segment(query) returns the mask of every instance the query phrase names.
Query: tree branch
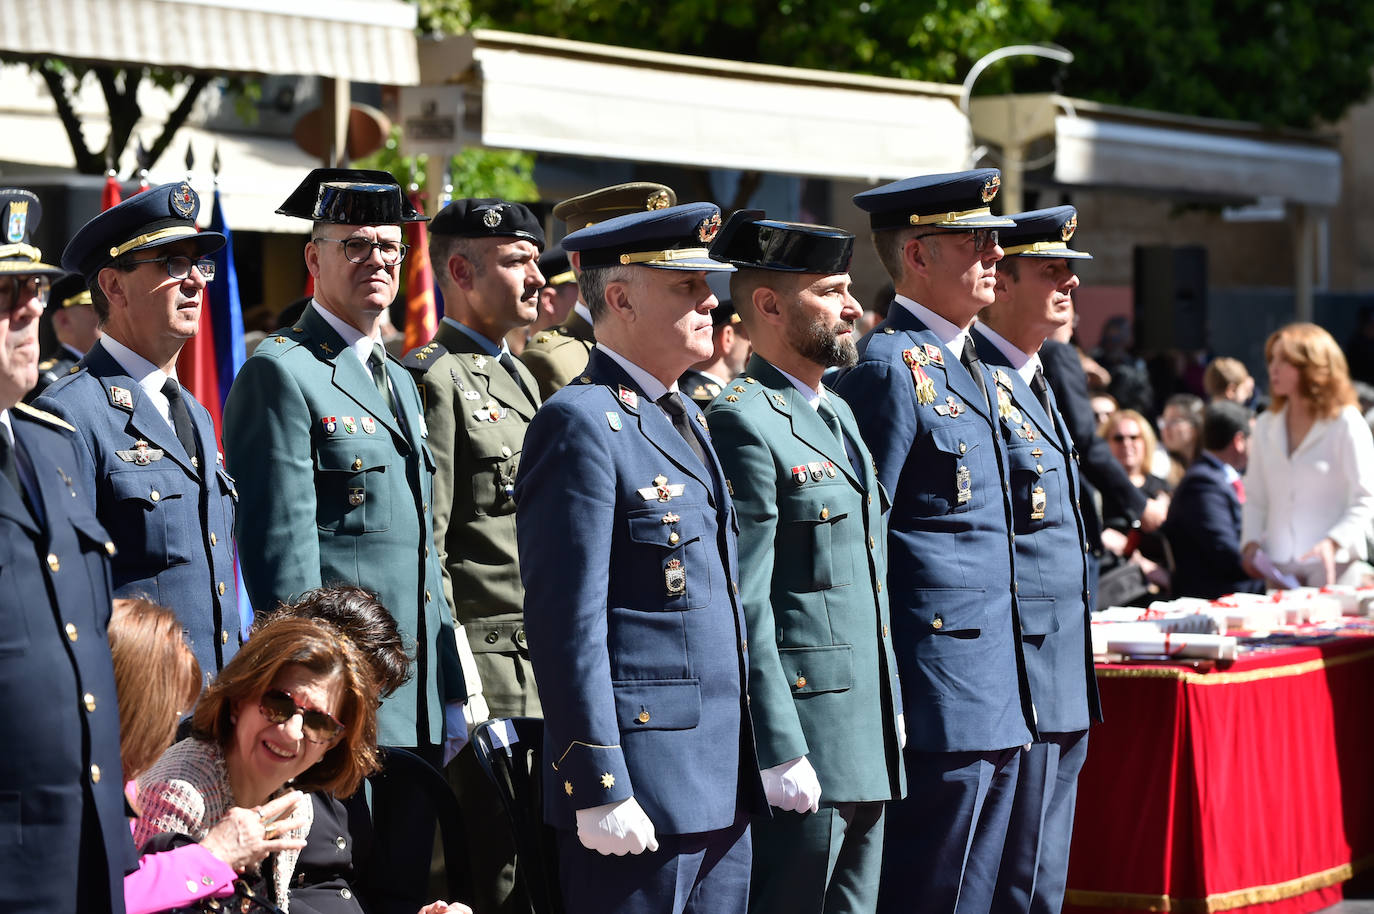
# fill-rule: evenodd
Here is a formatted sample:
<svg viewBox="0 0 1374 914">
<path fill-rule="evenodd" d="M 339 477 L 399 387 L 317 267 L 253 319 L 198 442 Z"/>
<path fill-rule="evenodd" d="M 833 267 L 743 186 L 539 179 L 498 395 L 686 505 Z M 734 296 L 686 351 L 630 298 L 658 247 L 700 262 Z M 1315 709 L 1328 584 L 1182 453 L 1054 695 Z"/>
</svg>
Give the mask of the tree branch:
<svg viewBox="0 0 1374 914">
<path fill-rule="evenodd" d="M 81 123 L 75 112 L 61 73 L 51 66 L 47 59 L 35 65 L 37 71 L 44 80 L 54 101 L 59 118 L 68 136 L 79 173 L 98 175 L 105 171 L 104 163 L 96 153 L 92 152 L 86 144 L 81 128 Z"/>
<path fill-rule="evenodd" d="M 161 133 L 148 152 L 148 166 L 150 170 L 170 144 L 176 132 L 185 122 L 189 116 L 200 93 L 209 84 L 210 78 L 208 74 L 198 73 L 191 79 L 183 98 L 165 122 Z"/>
</svg>

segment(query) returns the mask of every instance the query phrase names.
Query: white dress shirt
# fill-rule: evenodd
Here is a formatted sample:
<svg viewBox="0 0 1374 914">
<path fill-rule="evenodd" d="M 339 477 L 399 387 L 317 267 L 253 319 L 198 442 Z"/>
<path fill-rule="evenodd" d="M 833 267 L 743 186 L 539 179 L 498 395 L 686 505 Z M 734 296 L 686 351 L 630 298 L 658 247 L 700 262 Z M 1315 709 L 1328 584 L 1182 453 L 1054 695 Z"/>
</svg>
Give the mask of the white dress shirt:
<svg viewBox="0 0 1374 914">
<path fill-rule="evenodd" d="M 608 347 L 604 343 L 598 342 L 595 347 L 604 353 L 624 369 L 635 383 L 639 385 L 647 398 L 656 402 L 668 391 L 677 392 L 678 388 L 676 380 L 671 386 L 666 386 L 649 372 Z"/>
<path fill-rule="evenodd" d="M 1029 387 L 1037 369 L 1042 365 L 1038 353 L 1025 353 L 986 324 L 981 322 L 975 322 L 974 327 L 1006 357 L 1009 363 Z"/>
<path fill-rule="evenodd" d="M 1366 536 L 1374 519 L 1374 437 L 1357 408 L 1347 405 L 1335 418 L 1316 420 L 1300 445 L 1289 455 L 1287 445 L 1286 410 L 1259 415 L 1252 436 L 1245 482 L 1246 498 L 1242 515 L 1242 544 L 1256 540 L 1275 563 L 1293 563 L 1324 538 L 1330 537 L 1338 547 L 1335 557 L 1337 564 L 1367 558 Z"/>
<path fill-rule="evenodd" d="M 107 334 L 102 337 L 99 342 L 129 376 L 133 378 L 171 428 L 175 429 L 168 399 L 162 392 L 162 388 L 169 377 L 176 379 L 175 373 L 169 376 L 145 358 Z"/>
<path fill-rule="evenodd" d="M 941 342 L 956 359 L 961 359 L 968 332 L 967 328 L 961 328 L 928 308 L 901 294 L 896 294 L 893 302 L 903 307 L 919 319 Z"/>
<path fill-rule="evenodd" d="M 310 305 L 340 336 L 348 347 L 353 351 L 367 373 L 371 375 L 370 359 L 373 353 L 373 344 L 381 342 L 380 329 L 376 337 L 363 335 L 359 330 L 322 306 L 317 300 L 312 298 Z"/>
</svg>

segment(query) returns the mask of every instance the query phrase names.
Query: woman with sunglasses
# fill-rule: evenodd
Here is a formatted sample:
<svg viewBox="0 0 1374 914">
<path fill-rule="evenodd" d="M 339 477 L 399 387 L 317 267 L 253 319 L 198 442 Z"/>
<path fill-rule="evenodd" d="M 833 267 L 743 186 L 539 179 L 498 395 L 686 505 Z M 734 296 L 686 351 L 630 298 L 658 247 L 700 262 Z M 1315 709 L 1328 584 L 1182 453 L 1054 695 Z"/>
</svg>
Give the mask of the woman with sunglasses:
<svg viewBox="0 0 1374 914">
<path fill-rule="evenodd" d="M 312 805 L 288 794 L 288 784 L 302 790 L 324 790 L 347 796 L 377 767 L 375 682 L 371 666 L 359 650 L 332 625 L 314 620 L 284 618 L 263 625 L 224 668 L 199 699 L 192 720 L 192 737 L 174 745 L 137 781 L 142 814 L 135 829 L 135 840 L 144 850 L 203 840 L 214 826 L 238 807 L 234 820 L 242 837 L 271 843 L 274 850 L 257 863 L 241 862 L 237 867 L 250 893 L 289 911 L 289 886 L 296 860 L 312 822 Z"/>
<path fill-rule="evenodd" d="M 1129 513 L 1109 492 L 1102 493 L 1103 530 L 1101 535 L 1104 551 L 1102 574 L 1106 575 L 1128 563 L 1138 568 L 1152 591 L 1148 596 L 1166 595 L 1170 585 L 1166 543 L 1160 533 L 1144 533 L 1131 521 Z M 1100 426 L 1099 435 L 1106 440 L 1113 455 L 1125 471 L 1131 482 L 1149 500 L 1163 494 L 1166 504 L 1170 489 L 1166 480 L 1149 472 L 1149 462 L 1158 444 L 1153 429 L 1143 415 L 1133 409 L 1118 409 Z"/>
</svg>

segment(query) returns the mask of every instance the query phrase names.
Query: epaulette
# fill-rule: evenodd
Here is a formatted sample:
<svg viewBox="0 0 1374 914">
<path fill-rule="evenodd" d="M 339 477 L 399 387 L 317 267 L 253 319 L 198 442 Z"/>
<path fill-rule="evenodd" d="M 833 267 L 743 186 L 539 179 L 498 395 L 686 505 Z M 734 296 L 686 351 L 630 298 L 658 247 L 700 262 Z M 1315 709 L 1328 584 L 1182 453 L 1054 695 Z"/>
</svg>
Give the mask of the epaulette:
<svg viewBox="0 0 1374 914">
<path fill-rule="evenodd" d="M 448 353 L 446 347 L 436 341 L 431 340 L 428 344 L 413 350 L 402 359 L 402 363 L 405 367 L 425 371 L 432 365 L 433 361 Z"/>
<path fill-rule="evenodd" d="M 39 422 L 70 431 L 75 432 L 76 428 L 57 416 L 21 402 L 14 405 L 14 409 Z"/>
<path fill-rule="evenodd" d="M 57 359 L 49 359 L 41 362 L 37 366 L 40 371 L 48 371 L 55 367 L 57 363 Z"/>
<path fill-rule="evenodd" d="M 739 402 L 745 396 L 755 395 L 764 390 L 753 377 L 741 376 L 722 389 L 726 396 L 717 398 L 731 404 Z"/>
</svg>

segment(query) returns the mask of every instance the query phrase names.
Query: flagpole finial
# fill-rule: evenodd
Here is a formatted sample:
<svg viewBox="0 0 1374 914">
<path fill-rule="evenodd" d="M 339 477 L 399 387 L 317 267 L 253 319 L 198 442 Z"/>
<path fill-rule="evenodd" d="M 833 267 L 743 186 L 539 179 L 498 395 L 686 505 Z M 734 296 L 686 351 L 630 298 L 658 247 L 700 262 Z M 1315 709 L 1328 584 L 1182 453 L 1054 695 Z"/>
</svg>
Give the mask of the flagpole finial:
<svg viewBox="0 0 1374 914">
<path fill-rule="evenodd" d="M 213 155 L 211 163 L 212 172 L 217 182 L 221 167 L 221 158 L 218 143 L 214 147 Z"/>
</svg>

